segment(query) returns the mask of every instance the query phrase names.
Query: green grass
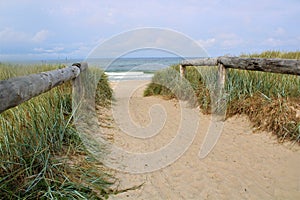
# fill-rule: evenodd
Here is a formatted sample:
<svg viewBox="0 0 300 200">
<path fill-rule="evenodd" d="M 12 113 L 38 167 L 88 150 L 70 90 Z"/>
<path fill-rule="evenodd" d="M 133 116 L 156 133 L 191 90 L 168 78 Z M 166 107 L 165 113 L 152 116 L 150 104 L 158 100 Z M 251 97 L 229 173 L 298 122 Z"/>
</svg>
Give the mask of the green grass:
<svg viewBox="0 0 300 200">
<path fill-rule="evenodd" d="M 227 101 L 227 107 L 226 116 L 230 117 L 237 114 L 244 114 L 248 115 L 254 127 L 259 129 L 273 132 L 282 141 L 287 138 L 298 142 L 300 141 L 300 118 L 295 114 L 300 111 L 299 101 L 300 93 L 300 77 L 292 75 L 286 75 L 270 73 L 248 71 L 228 69 L 226 76 L 225 93 L 225 97 Z M 172 66 L 156 73 L 153 78 L 152 82 L 144 92 L 144 96 L 155 95 L 163 95 L 172 98 L 176 97 L 180 99 L 189 100 L 195 105 L 199 105 L 203 113 L 211 113 L 212 108 L 211 96 L 216 87 L 217 77 L 217 67 L 187 67 L 186 72 L 186 80 L 181 82 L 178 73 L 180 66 Z M 278 58 L 296 59 L 300 59 L 300 52 L 288 52 L 268 51 L 260 54 L 248 55 L 241 55 L 244 57 Z M 192 92 L 181 87 L 182 84 L 189 85 L 194 90 Z M 193 93 L 197 98 L 197 103 L 195 104 L 194 98 L 188 99 Z M 182 93 L 186 93 L 186 95 L 177 95 Z"/>
<path fill-rule="evenodd" d="M 287 52 L 279 51 L 267 51 L 260 53 L 246 54 L 242 54 L 241 57 L 245 57 L 260 58 L 274 58 L 291 59 L 300 59 L 300 51 Z"/>
<path fill-rule="evenodd" d="M 68 82 L 50 91 L 32 99 L 14 108 L 8 110 L 0 114 L 0 199 L 106 199 L 111 192 L 109 186 L 113 183 L 114 179 L 108 174 L 106 174 L 100 164 L 88 154 L 84 147 L 72 122 L 71 82 Z M 6 79 L 17 76 L 45 71 L 63 67 L 46 65 L 40 66 L 16 66 L 4 64 L 0 64 L 0 80 Z M 96 101 L 104 107 L 111 101 L 112 91 L 108 84 L 107 78 L 101 69 L 91 69 L 90 80 L 97 80 L 96 77 L 101 77 L 97 84 Z"/>
</svg>

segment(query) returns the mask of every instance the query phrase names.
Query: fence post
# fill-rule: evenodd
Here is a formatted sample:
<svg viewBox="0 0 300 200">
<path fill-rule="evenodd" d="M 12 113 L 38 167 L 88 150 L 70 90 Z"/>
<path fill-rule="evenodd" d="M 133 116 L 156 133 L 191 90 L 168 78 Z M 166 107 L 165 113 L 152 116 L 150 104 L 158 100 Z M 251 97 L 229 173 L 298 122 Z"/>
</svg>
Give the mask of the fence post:
<svg viewBox="0 0 300 200">
<path fill-rule="evenodd" d="M 88 66 L 89 65 L 85 62 L 81 63 L 75 63 L 71 66 L 77 66 L 80 70 L 80 75 L 76 77 L 76 78 L 72 80 L 72 94 L 73 98 L 72 102 L 73 106 L 72 107 L 76 109 L 80 106 L 81 101 L 84 97 L 85 93 L 85 88 L 84 81 L 85 81 L 83 77 L 87 70 Z"/>
<path fill-rule="evenodd" d="M 218 89 L 221 93 L 222 92 L 224 91 L 226 76 L 226 69 L 223 64 L 219 63 L 218 66 Z"/>
<path fill-rule="evenodd" d="M 226 73 L 226 69 L 224 65 L 220 63 L 218 63 L 218 76 L 217 85 L 216 98 L 215 111 L 213 112 L 223 118 L 220 120 L 225 120 L 226 114 L 226 104 L 225 89 Z"/>
<path fill-rule="evenodd" d="M 105 148 L 106 141 L 102 138 L 101 129 L 99 129 L 99 125 L 98 118 L 95 106 L 95 95 L 97 84 L 94 79 L 91 73 L 88 69 L 88 64 L 84 62 L 82 63 L 78 63 L 72 64 L 79 67 L 81 71 L 80 75 L 73 80 L 72 85 L 73 85 L 72 92 L 72 102 L 73 120 L 73 124 L 75 125 L 77 133 L 79 134 L 81 140 L 85 146 L 86 149 L 94 155 L 103 155 Z"/>
<path fill-rule="evenodd" d="M 186 66 L 184 65 L 180 65 L 180 76 L 182 80 L 185 76 L 185 72 Z"/>
</svg>

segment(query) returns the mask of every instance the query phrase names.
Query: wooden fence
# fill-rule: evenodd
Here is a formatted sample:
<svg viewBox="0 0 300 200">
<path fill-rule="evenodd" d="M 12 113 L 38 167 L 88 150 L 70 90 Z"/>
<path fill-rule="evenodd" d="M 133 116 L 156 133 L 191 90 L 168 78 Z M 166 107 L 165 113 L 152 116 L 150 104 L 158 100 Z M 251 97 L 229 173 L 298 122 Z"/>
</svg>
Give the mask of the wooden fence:
<svg viewBox="0 0 300 200">
<path fill-rule="evenodd" d="M 55 87 L 64 83 L 70 80 L 74 80 L 79 79 L 81 72 L 85 71 L 88 67 L 87 63 L 76 63 L 71 66 L 61 69 L 54 70 L 26 76 L 17 77 L 6 80 L 0 81 L 0 113 L 8 109 L 16 106 L 32 98 L 50 90 Z"/>
<path fill-rule="evenodd" d="M 64 83 L 70 80 L 78 80 L 80 82 L 79 78 L 80 73 L 87 69 L 89 65 L 86 63 L 76 63 L 71 66 L 66 68 L 19 77 L 9 79 L 0 81 L 0 113 L 8 109 L 16 106 L 32 98 L 50 90 L 55 87 Z M 206 58 L 202 59 L 186 60 L 180 63 L 180 72 L 183 77 L 184 75 L 186 66 L 218 66 L 218 90 L 223 91 L 225 83 L 226 71 L 227 68 L 268 72 L 285 74 L 300 75 L 300 60 L 290 59 L 274 59 L 252 58 L 228 57 L 219 57 L 217 58 Z"/>
<path fill-rule="evenodd" d="M 258 71 L 276 73 L 296 75 L 300 76 L 300 60 L 292 59 L 276 59 L 254 58 L 250 58 L 232 57 L 222 56 L 224 57 L 212 58 L 195 59 L 189 60 L 185 60 L 181 62 L 180 67 L 180 71 L 182 78 L 185 74 L 185 70 L 186 66 L 218 66 L 218 86 L 219 90 L 223 90 L 225 84 L 226 70 L 228 68 L 238 69 L 245 70 Z"/>
</svg>

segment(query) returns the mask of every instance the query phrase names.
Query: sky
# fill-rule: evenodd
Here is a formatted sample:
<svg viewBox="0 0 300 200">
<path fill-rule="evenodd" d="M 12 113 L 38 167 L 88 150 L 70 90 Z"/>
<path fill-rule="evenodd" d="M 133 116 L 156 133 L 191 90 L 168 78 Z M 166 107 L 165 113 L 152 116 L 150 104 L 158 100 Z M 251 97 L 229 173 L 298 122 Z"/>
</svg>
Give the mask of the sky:
<svg viewBox="0 0 300 200">
<path fill-rule="evenodd" d="M 164 29 L 184 35 L 194 41 L 205 50 L 212 57 L 227 55 L 237 56 L 243 53 L 257 53 L 267 50 L 293 51 L 300 50 L 300 0 L 294 0 L 183 0 L 150 0 L 146 1 L 136 0 L 58 0 L 49 1 L 37 0 L 0 0 L 0 61 L 5 60 L 34 59 L 42 60 L 53 59 L 68 59 L 84 58 L 89 55 L 91 51 L 106 41 L 128 31 L 150 27 Z"/>
</svg>

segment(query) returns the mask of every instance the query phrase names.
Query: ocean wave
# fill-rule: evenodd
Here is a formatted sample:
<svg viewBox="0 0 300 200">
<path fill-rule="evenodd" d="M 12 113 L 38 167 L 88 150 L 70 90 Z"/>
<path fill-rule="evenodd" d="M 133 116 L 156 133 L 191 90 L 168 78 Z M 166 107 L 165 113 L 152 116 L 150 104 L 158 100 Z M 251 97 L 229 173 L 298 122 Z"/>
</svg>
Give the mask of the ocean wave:
<svg viewBox="0 0 300 200">
<path fill-rule="evenodd" d="M 109 79 L 110 80 L 152 80 L 150 79 L 154 76 L 153 75 L 152 73 L 147 73 L 136 71 L 130 71 L 128 72 L 105 72 Z"/>
</svg>

